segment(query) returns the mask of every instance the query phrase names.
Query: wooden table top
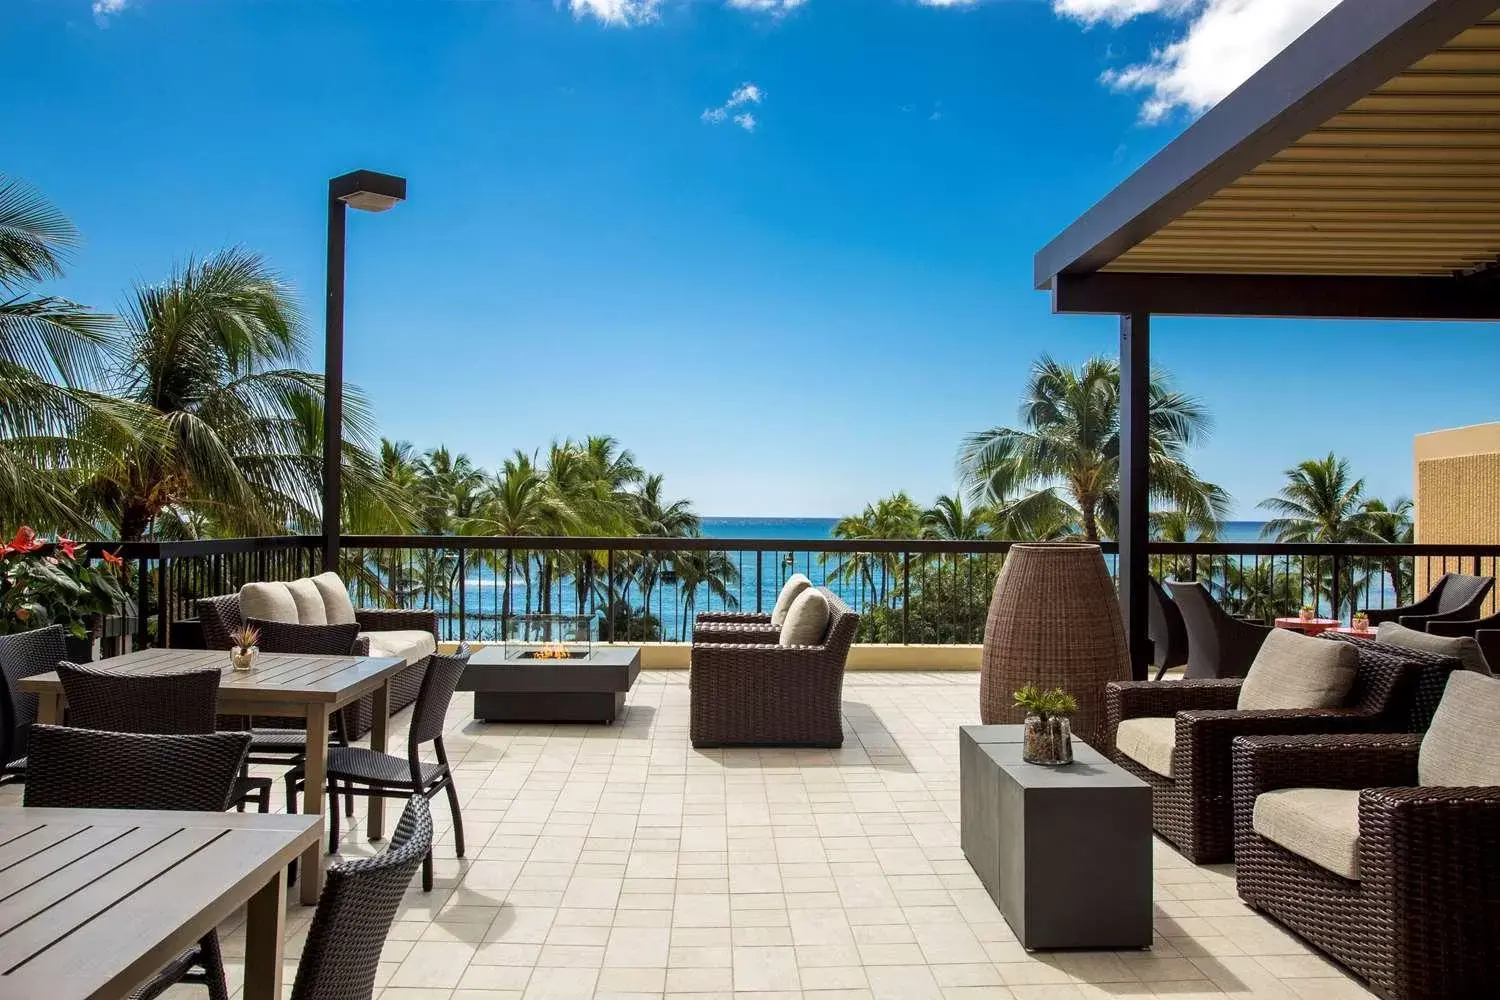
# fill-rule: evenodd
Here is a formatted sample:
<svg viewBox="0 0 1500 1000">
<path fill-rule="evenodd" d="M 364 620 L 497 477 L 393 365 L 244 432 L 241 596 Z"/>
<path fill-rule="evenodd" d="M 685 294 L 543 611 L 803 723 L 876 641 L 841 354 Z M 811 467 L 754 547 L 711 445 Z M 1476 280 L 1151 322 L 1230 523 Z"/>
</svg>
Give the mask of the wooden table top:
<svg viewBox="0 0 1500 1000">
<path fill-rule="evenodd" d="M 321 835 L 321 818 L 317 815 L 9 808 L 0 810 L 0 1000 L 76 1000 L 123 997 L 242 904 Z"/>
<path fill-rule="evenodd" d="M 221 670 L 220 697 L 238 703 L 260 701 L 281 703 L 344 702 L 369 690 L 404 669 L 404 660 L 396 658 L 259 653 L 252 671 L 233 671 L 227 651 L 211 650 L 148 649 L 98 661 L 90 666 L 115 673 L 140 676 L 209 668 Z M 40 694 L 57 694 L 62 687 L 55 671 L 24 678 L 17 684 L 18 690 Z"/>
</svg>

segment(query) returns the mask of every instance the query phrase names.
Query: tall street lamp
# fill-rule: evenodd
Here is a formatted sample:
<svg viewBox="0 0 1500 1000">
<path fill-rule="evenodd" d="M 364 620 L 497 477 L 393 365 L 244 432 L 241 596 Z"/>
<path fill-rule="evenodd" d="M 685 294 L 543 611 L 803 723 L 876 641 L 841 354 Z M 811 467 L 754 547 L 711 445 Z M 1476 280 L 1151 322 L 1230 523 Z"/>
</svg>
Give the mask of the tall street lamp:
<svg viewBox="0 0 1500 1000">
<path fill-rule="evenodd" d="M 375 213 L 387 211 L 406 198 L 407 183 L 404 178 L 361 169 L 335 178 L 329 182 L 327 251 L 327 290 L 325 336 L 325 391 L 323 451 L 323 570 L 336 572 L 340 543 L 342 498 L 341 454 L 342 447 L 346 206 Z"/>
</svg>

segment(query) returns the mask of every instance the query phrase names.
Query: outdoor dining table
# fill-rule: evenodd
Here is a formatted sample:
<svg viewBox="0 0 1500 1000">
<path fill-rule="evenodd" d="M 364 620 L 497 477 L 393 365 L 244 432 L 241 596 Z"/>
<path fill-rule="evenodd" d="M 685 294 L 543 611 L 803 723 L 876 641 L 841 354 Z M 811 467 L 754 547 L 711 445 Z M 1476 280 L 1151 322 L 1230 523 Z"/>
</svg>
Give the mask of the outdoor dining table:
<svg viewBox="0 0 1500 1000">
<path fill-rule="evenodd" d="M 95 662 L 92 668 L 128 675 L 148 675 L 215 668 L 221 671 L 219 710 L 224 715 L 266 716 L 305 719 L 307 742 L 305 765 L 307 791 L 302 797 L 302 812 L 322 817 L 325 799 L 327 752 L 331 714 L 368 694 L 372 696 L 371 749 L 386 751 L 391 679 L 406 666 L 400 658 L 349 657 L 259 653 L 252 671 L 233 671 L 226 651 L 149 649 Z M 17 689 L 38 695 L 38 722 L 61 724 L 64 702 L 61 684 L 55 671 L 20 679 Z M 304 905 L 316 905 L 321 888 L 324 855 L 316 839 L 304 850 L 299 869 L 299 898 Z M 383 837 L 383 799 L 370 797 L 366 834 L 372 842 Z"/>
<path fill-rule="evenodd" d="M 1342 623 L 1339 619 L 1329 619 L 1321 618 L 1305 619 L 1295 616 L 1293 617 L 1280 617 L 1275 619 L 1274 623 L 1277 628 L 1299 631 L 1311 636 L 1316 636 L 1327 630 L 1338 628 Z"/>
<path fill-rule="evenodd" d="M 247 906 L 243 1000 L 277 1000 L 281 996 L 287 865 L 302 852 L 320 847 L 322 823 L 311 815 L 32 808 L 0 808 L 0 1000 L 115 1000 L 126 996 L 242 906 Z"/>
<path fill-rule="evenodd" d="M 1345 635 L 1375 640 L 1379 632 L 1373 628 L 1366 628 L 1362 629 L 1348 626 L 1341 626 L 1326 630 L 1333 634 Z"/>
</svg>

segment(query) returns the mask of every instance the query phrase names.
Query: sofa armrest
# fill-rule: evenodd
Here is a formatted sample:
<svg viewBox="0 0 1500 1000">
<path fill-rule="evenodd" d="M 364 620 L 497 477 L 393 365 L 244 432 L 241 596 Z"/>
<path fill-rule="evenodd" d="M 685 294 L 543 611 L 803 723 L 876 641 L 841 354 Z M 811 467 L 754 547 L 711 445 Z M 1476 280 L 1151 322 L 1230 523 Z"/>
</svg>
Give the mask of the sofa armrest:
<svg viewBox="0 0 1500 1000">
<path fill-rule="evenodd" d="M 844 663 L 822 646 L 783 646 L 775 644 L 736 643 L 732 644 L 696 644 L 692 647 L 689 683 L 695 693 L 702 694 L 707 687 L 732 688 L 740 681 L 775 687 L 783 682 L 793 685 L 821 674 L 832 683 L 841 683 Z"/>
<path fill-rule="evenodd" d="M 745 644 L 766 645 L 775 644 L 781 629 L 768 623 L 716 621 L 698 621 L 695 626 L 692 635 L 692 641 L 695 645 L 708 644 Z"/>
<path fill-rule="evenodd" d="M 409 610 L 373 609 L 359 609 L 354 613 L 362 631 L 370 632 L 391 631 L 427 631 L 438 639 L 438 613 L 434 610 L 413 609 Z"/>
<path fill-rule="evenodd" d="M 716 623 L 721 623 L 747 625 L 754 625 L 758 624 L 769 626 L 771 622 L 771 615 L 767 613 L 756 613 L 717 611 L 707 611 L 697 613 L 695 620 L 697 624 Z"/>
<path fill-rule="evenodd" d="M 1417 761 L 1421 740 L 1420 734 L 1321 734 L 1317 735 L 1240 737 L 1233 741 L 1233 762 L 1236 802 L 1253 806 L 1254 798 L 1263 793 L 1289 787 L 1315 787 L 1357 790 L 1375 787 L 1415 784 L 1417 776 Z"/>
</svg>

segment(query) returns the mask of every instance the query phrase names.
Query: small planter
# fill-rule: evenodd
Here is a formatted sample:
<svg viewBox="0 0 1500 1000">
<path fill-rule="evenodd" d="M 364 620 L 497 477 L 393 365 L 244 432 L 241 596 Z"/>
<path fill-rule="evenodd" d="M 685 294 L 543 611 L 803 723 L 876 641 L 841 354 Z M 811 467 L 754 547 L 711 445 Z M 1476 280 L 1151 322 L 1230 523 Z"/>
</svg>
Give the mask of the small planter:
<svg viewBox="0 0 1500 1000">
<path fill-rule="evenodd" d="M 231 664 L 234 670 L 242 672 L 247 672 L 253 669 L 255 659 L 258 653 L 258 647 L 252 645 L 247 647 L 236 646 L 231 648 L 230 653 Z"/>
<path fill-rule="evenodd" d="M 1036 715 L 1028 715 L 1024 724 L 1023 760 L 1033 764 L 1055 766 L 1073 764 L 1070 720 L 1063 716 L 1052 716 L 1045 719 Z"/>
<path fill-rule="evenodd" d="M 1359 631 L 1370 631 L 1370 624 L 1368 618 L 1364 616 L 1355 616 L 1352 621 L 1352 627 Z"/>
<path fill-rule="evenodd" d="M 1299 611 L 1299 616 L 1302 621 L 1312 621 L 1315 617 L 1315 611 L 1311 608 L 1304 607 Z"/>
</svg>

